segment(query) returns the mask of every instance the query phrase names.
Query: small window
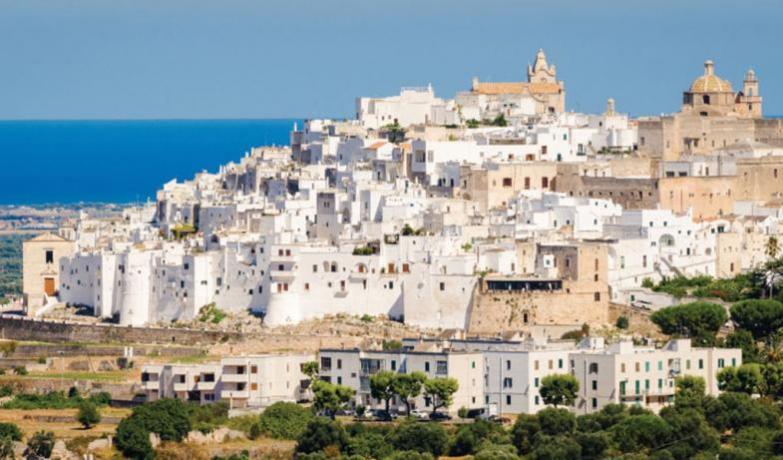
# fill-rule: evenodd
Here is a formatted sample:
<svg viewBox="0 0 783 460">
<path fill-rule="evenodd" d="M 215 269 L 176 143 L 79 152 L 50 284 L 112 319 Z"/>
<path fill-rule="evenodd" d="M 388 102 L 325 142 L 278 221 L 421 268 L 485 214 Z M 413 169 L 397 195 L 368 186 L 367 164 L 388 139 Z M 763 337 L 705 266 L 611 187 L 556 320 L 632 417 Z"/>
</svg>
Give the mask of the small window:
<svg viewBox="0 0 783 460">
<path fill-rule="evenodd" d="M 46 250 L 45 253 L 45 263 L 48 264 L 52 264 L 54 261 L 54 257 L 53 250 Z"/>
</svg>

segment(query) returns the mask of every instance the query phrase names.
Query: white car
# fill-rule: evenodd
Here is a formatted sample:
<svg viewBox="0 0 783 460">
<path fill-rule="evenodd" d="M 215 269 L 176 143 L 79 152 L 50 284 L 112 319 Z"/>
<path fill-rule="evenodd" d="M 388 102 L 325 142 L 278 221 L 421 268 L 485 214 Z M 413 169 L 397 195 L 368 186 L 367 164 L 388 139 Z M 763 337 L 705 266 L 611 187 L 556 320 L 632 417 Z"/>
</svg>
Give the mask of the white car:
<svg viewBox="0 0 783 460">
<path fill-rule="evenodd" d="M 421 411 L 417 409 L 414 409 L 410 411 L 409 416 L 413 417 L 420 420 L 425 420 L 429 419 L 429 413 L 427 412 Z"/>
</svg>

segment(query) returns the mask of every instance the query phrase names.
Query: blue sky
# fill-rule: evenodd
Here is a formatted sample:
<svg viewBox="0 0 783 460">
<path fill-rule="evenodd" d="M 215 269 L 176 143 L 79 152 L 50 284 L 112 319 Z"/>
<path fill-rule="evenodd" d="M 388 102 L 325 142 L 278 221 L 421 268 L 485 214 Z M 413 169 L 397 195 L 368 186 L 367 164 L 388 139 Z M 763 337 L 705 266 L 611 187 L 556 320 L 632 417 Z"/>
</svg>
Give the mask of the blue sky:
<svg viewBox="0 0 783 460">
<path fill-rule="evenodd" d="M 622 1 L 386 0 L 263 0 L 0 0 L 0 119 L 191 118 L 237 118 L 351 116 L 357 95 L 391 95 L 401 86 L 433 84 L 437 94 L 448 97 L 469 86 L 472 75 L 487 80 L 520 80 L 538 48 L 543 47 L 566 83 L 568 109 L 601 112 L 608 97 L 617 99 L 618 109 L 637 115 L 677 111 L 682 92 L 701 71 L 706 58 L 716 60 L 716 72 L 739 87 L 745 70 L 752 66 L 759 76 L 766 114 L 783 114 L 783 65 L 780 48 L 783 3 L 777 0 L 740 2 L 692 0 Z"/>
</svg>

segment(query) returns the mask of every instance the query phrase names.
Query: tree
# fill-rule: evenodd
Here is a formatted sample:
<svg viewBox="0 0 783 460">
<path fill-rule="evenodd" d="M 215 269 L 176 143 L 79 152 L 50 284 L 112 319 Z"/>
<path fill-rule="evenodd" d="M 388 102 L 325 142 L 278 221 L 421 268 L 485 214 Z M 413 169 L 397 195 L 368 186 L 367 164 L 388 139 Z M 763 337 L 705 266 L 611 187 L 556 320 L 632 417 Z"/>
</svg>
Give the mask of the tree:
<svg viewBox="0 0 783 460">
<path fill-rule="evenodd" d="M 390 407 L 390 400 L 395 396 L 394 383 L 396 377 L 396 373 L 391 371 L 381 371 L 370 376 L 370 388 L 372 397 L 385 403 L 385 409 L 387 413 L 389 413 Z"/>
<path fill-rule="evenodd" d="M 150 460 L 154 458 L 154 452 L 150 441 L 149 432 L 139 418 L 127 417 L 120 422 L 116 430 L 115 441 L 118 449 L 123 453 L 125 457 L 136 460 Z"/>
<path fill-rule="evenodd" d="M 654 449 L 668 443 L 671 439 L 672 431 L 669 425 L 661 418 L 657 416 L 648 414 L 627 417 L 612 428 L 613 438 L 622 452 L 639 452 L 646 449 Z"/>
<path fill-rule="evenodd" d="M 8 437 L 14 441 L 21 441 L 22 437 L 22 434 L 19 428 L 16 424 L 4 422 L 0 424 L 0 438 L 4 438 Z"/>
<path fill-rule="evenodd" d="M 315 380 L 312 386 L 314 394 L 314 398 L 313 405 L 317 411 L 322 412 L 334 419 L 335 413 L 346 405 L 351 399 L 355 393 L 354 389 L 340 385 L 336 385 L 319 380 Z"/>
<path fill-rule="evenodd" d="M 742 350 L 742 363 L 759 362 L 761 358 L 758 345 L 751 332 L 744 329 L 735 329 L 732 333 L 728 334 L 725 340 L 724 344 L 726 348 L 738 348 Z"/>
<path fill-rule="evenodd" d="M 719 304 L 699 301 L 691 303 L 664 308 L 653 313 L 650 318 L 664 334 L 675 336 L 689 337 L 694 341 L 694 345 L 714 345 L 717 331 L 727 322 L 728 317 L 724 308 Z"/>
<path fill-rule="evenodd" d="M 780 428 L 780 410 L 763 399 L 755 400 L 745 393 L 726 392 L 721 394 L 716 398 L 708 400 L 705 404 L 704 410 L 705 418 L 719 433 L 728 430 L 736 431 L 749 426 L 757 426 L 773 429 Z"/>
<path fill-rule="evenodd" d="M 442 425 L 434 423 L 422 424 L 408 421 L 401 424 L 389 436 L 391 443 L 397 450 L 406 451 L 414 451 L 422 453 L 429 453 L 436 457 L 438 457 L 445 453 L 448 442 L 448 435 Z"/>
<path fill-rule="evenodd" d="M 576 416 L 566 409 L 560 408 L 546 408 L 538 412 L 538 421 L 542 433 L 552 436 L 561 435 L 572 435 L 576 428 Z"/>
<path fill-rule="evenodd" d="M 760 364 L 755 363 L 745 364 L 738 367 L 729 367 L 722 369 L 717 376 L 719 390 L 737 392 L 745 393 L 749 395 L 761 394 L 763 386 L 763 377 Z"/>
<path fill-rule="evenodd" d="M 519 456 L 517 455 L 516 450 L 513 445 L 489 445 L 481 449 L 473 458 L 473 460 L 519 460 Z"/>
<path fill-rule="evenodd" d="M 532 460 L 579 460 L 582 458 L 581 451 L 581 447 L 572 437 L 560 436 L 551 437 L 545 436 L 538 440 L 536 446 L 531 453 L 529 458 Z"/>
<path fill-rule="evenodd" d="M 525 455 L 531 452 L 533 448 L 533 440 L 541 430 L 541 429 L 537 415 L 519 414 L 512 429 L 512 440 L 520 455 Z"/>
<path fill-rule="evenodd" d="M 434 378 L 432 379 L 427 379 L 424 383 L 424 390 L 426 395 L 431 399 L 433 407 L 432 411 L 433 415 L 440 407 L 449 407 L 452 403 L 454 394 L 458 391 L 459 385 L 457 380 L 452 378 Z"/>
<path fill-rule="evenodd" d="M 573 405 L 579 390 L 579 382 L 573 375 L 567 374 L 552 374 L 544 377 L 541 381 L 541 386 L 539 390 L 541 397 L 545 404 L 550 404 L 556 407 L 559 405 Z"/>
<path fill-rule="evenodd" d="M 619 329 L 624 329 L 622 330 L 628 329 L 629 325 L 629 319 L 625 316 L 619 316 L 616 321 L 616 327 Z"/>
<path fill-rule="evenodd" d="M 731 318 L 738 328 L 749 331 L 756 340 L 763 340 L 769 342 L 776 332 L 783 327 L 783 303 L 769 299 L 762 299 L 760 300 L 748 300 L 735 303 L 730 310 L 731 314 Z"/>
<path fill-rule="evenodd" d="M 296 451 L 302 453 L 309 453 L 321 451 L 330 446 L 334 446 L 341 450 L 347 444 L 348 440 L 347 435 L 342 425 L 338 422 L 321 417 L 317 417 L 310 421 L 298 441 Z"/>
<path fill-rule="evenodd" d="M 55 441 L 54 434 L 51 432 L 39 431 L 32 436 L 28 442 L 28 450 L 33 454 L 40 457 L 47 458 L 51 456 L 54 446 Z"/>
<path fill-rule="evenodd" d="M 470 119 L 466 121 L 466 126 L 471 129 L 474 129 L 479 127 L 480 123 L 478 120 L 474 119 Z"/>
<path fill-rule="evenodd" d="M 706 383 L 702 377 L 684 375 L 676 378 L 675 383 L 676 388 L 675 397 L 675 404 L 679 407 L 696 407 L 700 408 L 703 402 L 706 390 Z"/>
<path fill-rule="evenodd" d="M 771 259 L 777 259 L 780 252 L 780 247 L 778 239 L 775 235 L 771 235 L 768 239 L 765 246 L 765 254 Z"/>
<path fill-rule="evenodd" d="M 77 415 L 76 419 L 85 429 L 89 429 L 98 424 L 101 420 L 101 416 L 97 408 L 93 403 L 88 401 L 84 401 L 80 406 Z"/>
<path fill-rule="evenodd" d="M 260 431 L 275 439 L 282 439 L 297 440 L 305 430 L 308 424 L 314 417 L 312 411 L 295 403 L 287 402 L 277 402 L 266 408 L 259 418 L 258 426 Z"/>
<path fill-rule="evenodd" d="M 309 361 L 301 364 L 301 369 L 302 373 L 308 376 L 311 381 L 313 381 L 317 378 L 319 371 L 319 364 L 315 361 Z"/>
<path fill-rule="evenodd" d="M 394 393 L 400 397 L 404 402 L 406 406 L 408 414 L 410 414 L 411 408 L 411 404 L 410 400 L 417 397 L 421 393 L 423 385 L 426 380 L 426 375 L 422 372 L 419 371 L 408 374 L 397 374 L 392 384 Z"/>
</svg>

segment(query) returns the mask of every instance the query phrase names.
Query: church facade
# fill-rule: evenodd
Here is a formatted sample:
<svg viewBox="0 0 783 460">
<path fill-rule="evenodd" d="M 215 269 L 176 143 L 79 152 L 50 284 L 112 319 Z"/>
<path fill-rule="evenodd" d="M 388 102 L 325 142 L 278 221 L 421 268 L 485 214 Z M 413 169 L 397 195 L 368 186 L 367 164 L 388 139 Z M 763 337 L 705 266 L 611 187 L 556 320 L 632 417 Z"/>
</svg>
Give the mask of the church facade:
<svg viewBox="0 0 783 460">
<path fill-rule="evenodd" d="M 527 81 L 521 82 L 482 82 L 477 78 L 473 78 L 470 91 L 458 93 L 456 97 L 456 101 L 464 120 L 474 119 L 479 120 L 491 119 L 500 115 L 509 118 L 561 113 L 565 110 L 565 89 L 563 81 L 557 80 L 556 66 L 549 63 L 543 50 L 539 49 L 533 64 L 527 67 Z"/>
</svg>

